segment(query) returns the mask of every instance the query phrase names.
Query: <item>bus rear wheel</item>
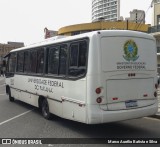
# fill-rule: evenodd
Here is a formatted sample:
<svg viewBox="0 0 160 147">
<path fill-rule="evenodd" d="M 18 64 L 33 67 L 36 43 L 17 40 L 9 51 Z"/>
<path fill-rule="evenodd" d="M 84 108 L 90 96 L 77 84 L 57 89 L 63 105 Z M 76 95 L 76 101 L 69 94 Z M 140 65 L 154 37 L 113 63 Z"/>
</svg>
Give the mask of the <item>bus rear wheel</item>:
<svg viewBox="0 0 160 147">
<path fill-rule="evenodd" d="M 49 111 L 49 107 L 47 99 L 43 99 L 42 104 L 42 108 L 41 106 L 42 112 L 42 114 L 44 118 L 48 120 L 51 119 L 51 113 Z"/>
</svg>

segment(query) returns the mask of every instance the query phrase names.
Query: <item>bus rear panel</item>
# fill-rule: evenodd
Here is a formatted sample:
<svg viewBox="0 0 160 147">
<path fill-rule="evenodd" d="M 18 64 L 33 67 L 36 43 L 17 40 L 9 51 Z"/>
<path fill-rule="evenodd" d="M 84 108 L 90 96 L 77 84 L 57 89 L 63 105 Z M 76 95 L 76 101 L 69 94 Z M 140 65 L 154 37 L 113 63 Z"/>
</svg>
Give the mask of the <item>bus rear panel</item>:
<svg viewBox="0 0 160 147">
<path fill-rule="evenodd" d="M 91 62 L 94 62 L 94 68 L 89 71 L 87 79 L 88 79 L 88 98 L 88 103 L 92 104 L 88 107 L 88 123 L 103 123 L 138 118 L 146 116 L 153 115 L 157 112 L 158 107 L 157 96 L 157 83 L 156 72 L 157 68 L 156 59 L 156 49 L 155 40 L 150 35 L 138 32 L 126 31 L 109 31 L 107 32 L 101 32 L 95 37 L 97 42 L 93 40 L 90 50 L 89 58 Z"/>
</svg>

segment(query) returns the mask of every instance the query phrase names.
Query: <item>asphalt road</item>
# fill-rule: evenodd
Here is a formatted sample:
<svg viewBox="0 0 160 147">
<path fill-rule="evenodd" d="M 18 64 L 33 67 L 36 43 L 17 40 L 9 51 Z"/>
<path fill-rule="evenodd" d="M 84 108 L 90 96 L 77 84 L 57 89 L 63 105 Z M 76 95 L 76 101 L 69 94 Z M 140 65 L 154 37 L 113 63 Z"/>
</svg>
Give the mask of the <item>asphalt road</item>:
<svg viewBox="0 0 160 147">
<path fill-rule="evenodd" d="M 42 117 L 41 113 L 38 109 L 34 107 L 19 101 L 10 102 L 7 95 L 5 95 L 5 90 L 4 79 L 0 78 L 0 138 L 160 138 L 160 119 L 157 119 L 148 117 L 137 119 L 124 121 L 120 122 L 104 124 L 96 125 L 88 125 L 60 118 L 61 117 L 54 116 L 52 120 L 46 120 Z M 104 144 L 100 146 L 109 146 L 113 146 L 113 144 L 108 144 L 104 145 Z M 87 146 L 85 145 L 70 145 L 73 146 Z M 96 144 L 91 146 L 99 146 L 101 145 Z M 44 146 L 55 146 L 50 144 Z M 60 146 L 67 146 L 65 145 L 57 145 Z"/>
</svg>

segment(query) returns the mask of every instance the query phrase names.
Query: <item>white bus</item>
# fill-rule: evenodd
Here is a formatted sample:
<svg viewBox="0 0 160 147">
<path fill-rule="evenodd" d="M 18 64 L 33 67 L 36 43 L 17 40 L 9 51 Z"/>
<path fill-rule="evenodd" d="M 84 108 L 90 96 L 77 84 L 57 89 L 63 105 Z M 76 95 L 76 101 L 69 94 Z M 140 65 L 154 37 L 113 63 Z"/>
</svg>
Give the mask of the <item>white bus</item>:
<svg viewBox="0 0 160 147">
<path fill-rule="evenodd" d="M 52 113 L 63 118 L 72 120 L 88 124 L 97 124 L 139 118 L 156 114 L 158 108 L 157 91 L 157 66 L 156 45 L 155 40 L 151 35 L 139 32 L 123 30 L 104 30 L 102 31 L 95 31 L 78 35 L 52 40 L 45 41 L 41 43 L 13 50 L 7 55 L 8 63 L 7 62 L 6 85 L 6 92 L 9 96 L 9 101 L 19 100 L 40 108 L 45 119 L 49 119 Z"/>
</svg>

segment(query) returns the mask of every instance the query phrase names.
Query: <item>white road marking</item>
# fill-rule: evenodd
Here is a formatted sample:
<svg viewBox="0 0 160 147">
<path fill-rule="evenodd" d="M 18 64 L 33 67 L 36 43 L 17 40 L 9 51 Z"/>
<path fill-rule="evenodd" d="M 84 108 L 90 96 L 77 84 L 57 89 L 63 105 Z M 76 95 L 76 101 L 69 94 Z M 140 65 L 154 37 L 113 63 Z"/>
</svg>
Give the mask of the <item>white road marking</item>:
<svg viewBox="0 0 160 147">
<path fill-rule="evenodd" d="M 18 115 L 7 120 L 0 123 L 0 126 L 10 121 L 22 116 L 34 110 L 33 108 L 32 110 L 30 110 Z"/>
<path fill-rule="evenodd" d="M 2 93 L 4 94 L 0 94 L 1 95 L 6 95 L 6 93 Z"/>
<path fill-rule="evenodd" d="M 145 117 L 143 118 L 153 120 L 160 121 L 160 119 L 152 117 Z"/>
<path fill-rule="evenodd" d="M 7 86 L 5 85 L 7 84 L 2 84 L 1 86 L 0 84 L 0 88 L 3 87 Z"/>
</svg>

